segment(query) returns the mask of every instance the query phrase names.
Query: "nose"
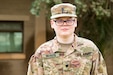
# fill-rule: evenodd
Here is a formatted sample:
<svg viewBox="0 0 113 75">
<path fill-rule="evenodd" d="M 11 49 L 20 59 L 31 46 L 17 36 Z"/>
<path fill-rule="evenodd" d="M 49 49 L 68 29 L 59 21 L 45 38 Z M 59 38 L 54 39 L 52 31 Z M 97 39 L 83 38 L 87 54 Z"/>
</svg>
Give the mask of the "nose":
<svg viewBox="0 0 113 75">
<path fill-rule="evenodd" d="M 67 25 L 67 21 L 64 21 L 63 25 Z"/>
</svg>

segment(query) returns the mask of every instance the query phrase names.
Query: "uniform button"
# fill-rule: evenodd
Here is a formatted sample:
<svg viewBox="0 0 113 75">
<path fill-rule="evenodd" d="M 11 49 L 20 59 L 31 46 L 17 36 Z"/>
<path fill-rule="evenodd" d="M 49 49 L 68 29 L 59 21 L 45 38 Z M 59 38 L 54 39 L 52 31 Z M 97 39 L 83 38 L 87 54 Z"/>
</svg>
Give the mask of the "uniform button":
<svg viewBox="0 0 113 75">
<path fill-rule="evenodd" d="M 64 66 L 68 67 L 68 65 L 66 65 Z"/>
</svg>

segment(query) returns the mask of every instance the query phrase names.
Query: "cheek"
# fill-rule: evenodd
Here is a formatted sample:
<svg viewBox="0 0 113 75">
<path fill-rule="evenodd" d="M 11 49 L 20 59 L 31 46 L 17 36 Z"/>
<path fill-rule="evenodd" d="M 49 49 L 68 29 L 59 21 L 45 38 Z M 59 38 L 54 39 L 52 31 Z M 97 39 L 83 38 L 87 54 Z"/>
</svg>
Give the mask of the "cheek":
<svg viewBox="0 0 113 75">
<path fill-rule="evenodd" d="M 72 29 L 71 27 L 71 32 L 74 32 L 75 31 L 75 27 L 73 27 Z"/>
<path fill-rule="evenodd" d="M 52 22 L 51 25 L 52 30 L 54 28 Z"/>
<path fill-rule="evenodd" d="M 60 30 L 56 27 L 53 28 L 55 32 L 58 32 Z"/>
<path fill-rule="evenodd" d="M 57 28 L 53 23 L 51 26 L 52 29 L 56 30 Z"/>
<path fill-rule="evenodd" d="M 57 25 L 51 25 L 51 27 L 55 32 L 59 32 L 59 28 L 57 27 L 55 26 Z"/>
<path fill-rule="evenodd" d="M 52 19 L 50 22 L 52 30 L 53 28 L 54 30 L 54 25 L 55 25 Z"/>
<path fill-rule="evenodd" d="M 77 27 L 77 23 L 74 23 L 74 27 L 76 28 Z"/>
<path fill-rule="evenodd" d="M 70 28 L 70 31 L 73 32 L 75 31 L 76 27 L 77 26 L 74 26 Z"/>
</svg>

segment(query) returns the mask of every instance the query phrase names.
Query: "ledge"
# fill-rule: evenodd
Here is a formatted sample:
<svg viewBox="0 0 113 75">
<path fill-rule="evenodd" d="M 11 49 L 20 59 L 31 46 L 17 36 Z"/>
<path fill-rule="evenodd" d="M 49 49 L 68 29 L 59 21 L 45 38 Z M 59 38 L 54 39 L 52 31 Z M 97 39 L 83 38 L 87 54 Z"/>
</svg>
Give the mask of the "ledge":
<svg viewBox="0 0 113 75">
<path fill-rule="evenodd" d="M 10 54 L 0 54 L 0 59 L 25 59 L 26 58 L 25 54 L 21 53 L 12 53 Z"/>
<path fill-rule="evenodd" d="M 29 16 L 25 15 L 0 15 L 0 20 L 6 20 L 10 21 L 8 20 L 20 21 L 27 21 L 31 18 Z"/>
</svg>

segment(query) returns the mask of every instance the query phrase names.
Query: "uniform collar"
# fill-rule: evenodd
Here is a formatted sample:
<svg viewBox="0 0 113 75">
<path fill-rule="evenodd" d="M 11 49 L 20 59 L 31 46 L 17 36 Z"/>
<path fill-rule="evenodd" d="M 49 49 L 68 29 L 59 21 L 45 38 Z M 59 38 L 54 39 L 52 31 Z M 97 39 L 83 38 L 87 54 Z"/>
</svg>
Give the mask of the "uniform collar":
<svg viewBox="0 0 113 75">
<path fill-rule="evenodd" d="M 76 50 L 79 51 L 80 51 L 79 48 L 82 44 L 83 45 L 84 44 L 80 42 L 79 38 L 75 33 L 74 36 L 74 42 L 72 44 L 72 49 L 69 50 L 68 53 L 71 53 Z M 53 52 L 59 51 L 59 47 L 60 43 L 58 42 L 56 37 L 54 37 L 53 42 L 54 48 L 53 46 L 54 50 L 53 48 L 54 51 Z"/>
</svg>

